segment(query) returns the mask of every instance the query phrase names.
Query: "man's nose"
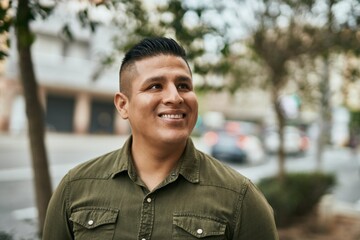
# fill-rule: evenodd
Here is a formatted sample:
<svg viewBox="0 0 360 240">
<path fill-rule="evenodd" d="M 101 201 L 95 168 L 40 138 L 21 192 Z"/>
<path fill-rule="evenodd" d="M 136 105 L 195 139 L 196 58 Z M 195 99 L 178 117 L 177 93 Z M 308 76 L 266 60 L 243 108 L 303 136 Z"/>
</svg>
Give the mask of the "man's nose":
<svg viewBox="0 0 360 240">
<path fill-rule="evenodd" d="M 178 90 L 176 86 L 168 86 L 164 92 L 163 100 L 164 104 L 180 104 L 184 101 L 181 95 L 180 95 Z"/>
</svg>

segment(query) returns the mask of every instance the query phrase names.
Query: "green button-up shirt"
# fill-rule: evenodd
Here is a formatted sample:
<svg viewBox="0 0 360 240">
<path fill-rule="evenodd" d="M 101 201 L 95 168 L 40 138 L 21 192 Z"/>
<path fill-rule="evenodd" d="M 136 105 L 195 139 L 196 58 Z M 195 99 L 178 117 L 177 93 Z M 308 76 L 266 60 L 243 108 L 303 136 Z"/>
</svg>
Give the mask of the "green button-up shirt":
<svg viewBox="0 0 360 240">
<path fill-rule="evenodd" d="M 278 239 L 272 209 L 257 188 L 246 178 L 217 160 L 197 150 L 190 139 L 178 165 L 160 185 L 150 192 L 137 176 L 130 152 L 132 141 L 130 137 L 122 148 L 85 163 L 70 171 L 63 179 L 54 193 L 49 205 L 43 235 L 43 240 L 91 240 L 95 239 L 104 240 L 127 240 L 136 239 L 140 240 L 197 239 L 212 239 L 267 240 Z"/>
</svg>

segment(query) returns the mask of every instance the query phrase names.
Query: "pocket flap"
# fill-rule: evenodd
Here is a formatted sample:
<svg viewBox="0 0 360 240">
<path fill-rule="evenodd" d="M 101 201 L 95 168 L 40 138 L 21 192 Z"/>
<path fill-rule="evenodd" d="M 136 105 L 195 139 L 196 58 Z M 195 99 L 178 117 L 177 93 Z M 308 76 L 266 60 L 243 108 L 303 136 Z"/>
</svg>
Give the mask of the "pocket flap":
<svg viewBox="0 0 360 240">
<path fill-rule="evenodd" d="M 178 214 L 180 215 L 174 215 L 173 218 L 173 224 L 179 227 L 194 236 L 198 238 L 202 238 L 211 236 L 215 236 L 224 235 L 225 233 L 226 228 L 226 224 L 214 218 L 195 215 L 182 215 Z"/>
<path fill-rule="evenodd" d="M 88 229 L 90 229 L 98 227 L 98 226 L 106 224 L 115 223 L 118 215 L 118 210 L 114 209 L 98 208 L 79 208 L 74 211 L 71 215 L 70 220 Z"/>
</svg>

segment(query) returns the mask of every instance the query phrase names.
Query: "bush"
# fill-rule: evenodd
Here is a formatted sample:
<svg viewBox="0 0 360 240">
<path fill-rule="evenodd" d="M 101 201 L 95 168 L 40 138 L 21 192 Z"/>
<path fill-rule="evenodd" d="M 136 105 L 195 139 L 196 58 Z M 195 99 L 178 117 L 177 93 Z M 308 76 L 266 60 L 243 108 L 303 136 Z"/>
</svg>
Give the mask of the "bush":
<svg viewBox="0 0 360 240">
<path fill-rule="evenodd" d="M 316 172 L 314 173 L 295 173 L 287 174 L 284 182 L 280 183 L 276 177 L 267 178 L 260 181 L 258 186 L 265 196 L 274 211 L 276 223 L 278 227 L 283 227 L 289 225 L 300 217 L 310 213 L 323 195 L 329 191 L 329 189 L 335 185 L 335 175 Z"/>
<path fill-rule="evenodd" d="M 13 240 L 13 239 L 12 235 L 9 234 L 5 232 L 1 231 L 0 232 L 0 240 Z"/>
</svg>

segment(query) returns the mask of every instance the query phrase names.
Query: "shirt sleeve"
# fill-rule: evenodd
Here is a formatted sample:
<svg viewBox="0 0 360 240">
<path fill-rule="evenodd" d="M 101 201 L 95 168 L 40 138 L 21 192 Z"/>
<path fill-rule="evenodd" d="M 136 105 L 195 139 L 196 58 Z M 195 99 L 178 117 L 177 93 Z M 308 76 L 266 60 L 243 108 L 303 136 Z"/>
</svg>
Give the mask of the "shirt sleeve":
<svg viewBox="0 0 360 240">
<path fill-rule="evenodd" d="M 257 240 L 278 240 L 278 234 L 274 218 L 273 211 L 271 207 L 263 195 L 260 191 L 254 184 L 249 181 L 248 183 L 246 192 L 240 204 L 241 204 L 240 210 L 237 217 L 236 228 L 234 232 L 234 240 L 246 239 Z"/>
<path fill-rule="evenodd" d="M 68 191 L 67 187 L 68 187 L 67 183 L 68 175 L 66 175 L 62 180 L 56 189 L 51 198 L 47 211 L 43 232 L 42 240 L 72 240 L 73 238 L 72 229 L 67 210 L 67 201 Z"/>
</svg>

